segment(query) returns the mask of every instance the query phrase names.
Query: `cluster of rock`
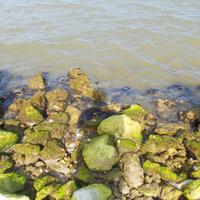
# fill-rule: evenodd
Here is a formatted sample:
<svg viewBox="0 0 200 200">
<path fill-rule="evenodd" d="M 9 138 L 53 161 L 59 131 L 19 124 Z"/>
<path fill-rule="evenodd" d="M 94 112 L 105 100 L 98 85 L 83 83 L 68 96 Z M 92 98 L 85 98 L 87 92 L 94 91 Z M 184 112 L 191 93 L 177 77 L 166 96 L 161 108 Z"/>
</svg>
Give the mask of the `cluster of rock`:
<svg viewBox="0 0 200 200">
<path fill-rule="evenodd" d="M 104 104 L 105 96 L 100 90 L 94 88 L 87 76 L 79 69 L 72 69 L 68 74 L 68 86 L 61 88 L 48 89 L 42 75 L 38 74 L 29 81 L 29 89 L 35 93 L 27 98 L 18 98 L 9 106 L 0 123 L 0 199 L 20 199 L 24 200 L 33 199 L 40 200 L 44 199 L 67 200 L 129 200 L 133 199 L 140 200 L 151 200 L 155 199 L 172 200 L 186 199 L 193 200 L 200 200 L 200 112 L 192 111 L 179 113 L 180 121 L 171 123 L 162 121 L 154 114 L 148 112 L 139 105 L 132 105 L 125 108 L 117 104 Z M 86 105 L 88 101 L 97 108 L 89 119 L 82 120 L 84 113 L 88 114 L 92 107 Z M 159 100 L 159 110 L 171 107 L 165 101 Z"/>
</svg>

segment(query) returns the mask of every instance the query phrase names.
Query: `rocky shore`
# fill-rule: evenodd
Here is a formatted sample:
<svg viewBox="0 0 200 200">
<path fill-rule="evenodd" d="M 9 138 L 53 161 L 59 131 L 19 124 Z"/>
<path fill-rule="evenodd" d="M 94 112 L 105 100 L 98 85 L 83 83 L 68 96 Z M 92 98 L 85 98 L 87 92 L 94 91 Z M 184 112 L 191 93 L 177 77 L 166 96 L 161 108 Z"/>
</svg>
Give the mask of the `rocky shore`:
<svg viewBox="0 0 200 200">
<path fill-rule="evenodd" d="M 189 110 L 182 109 L 184 102 L 178 102 L 167 99 L 156 99 L 156 110 L 151 111 L 138 104 L 126 105 L 106 101 L 106 94 L 97 85 L 93 84 L 80 68 L 69 70 L 68 76 L 63 83 L 63 87 L 49 88 L 47 79 L 41 74 L 37 74 L 29 80 L 27 94 L 17 96 L 10 102 L 6 110 L 2 109 L 0 124 L 0 199 L 11 200 L 19 199 L 24 200 L 33 199 L 40 200 L 44 199 L 57 200 L 150 200 L 156 199 L 165 200 L 200 200 L 200 107 Z M 175 117 L 176 115 L 176 120 L 168 120 Z M 180 108 L 174 111 L 174 107 Z"/>
</svg>

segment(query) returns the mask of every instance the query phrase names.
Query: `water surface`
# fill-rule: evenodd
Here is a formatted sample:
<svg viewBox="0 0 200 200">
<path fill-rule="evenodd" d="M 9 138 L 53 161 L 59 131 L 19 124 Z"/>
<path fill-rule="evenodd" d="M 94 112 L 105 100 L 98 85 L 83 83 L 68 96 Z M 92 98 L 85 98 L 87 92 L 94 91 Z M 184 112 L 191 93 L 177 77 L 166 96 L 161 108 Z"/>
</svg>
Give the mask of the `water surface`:
<svg viewBox="0 0 200 200">
<path fill-rule="evenodd" d="M 21 75 L 27 78 L 39 71 L 47 71 L 53 76 L 65 75 L 70 67 L 81 67 L 92 77 L 96 80 L 103 81 L 115 86 L 122 86 L 127 85 L 137 88 L 161 87 L 176 83 L 180 83 L 191 86 L 199 84 L 200 70 L 200 0 L 170 0 L 166 1 L 160 0 L 83 0 L 44 0 L 40 1 L 36 0 L 0 0 L 0 69 L 5 69 L 15 75 Z"/>
</svg>

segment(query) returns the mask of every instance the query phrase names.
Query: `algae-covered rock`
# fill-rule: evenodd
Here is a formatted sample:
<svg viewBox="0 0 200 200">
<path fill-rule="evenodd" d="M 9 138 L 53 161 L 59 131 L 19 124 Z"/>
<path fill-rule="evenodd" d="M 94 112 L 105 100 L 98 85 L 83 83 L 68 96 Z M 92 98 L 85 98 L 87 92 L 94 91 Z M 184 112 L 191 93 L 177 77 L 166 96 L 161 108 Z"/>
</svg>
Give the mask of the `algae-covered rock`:
<svg viewBox="0 0 200 200">
<path fill-rule="evenodd" d="M 188 198 L 188 200 L 199 200 L 200 198 L 200 179 L 196 179 L 198 180 L 195 180 L 187 185 L 184 190 L 183 192 L 184 196 Z"/>
<path fill-rule="evenodd" d="M 60 146 L 60 143 L 55 139 L 51 139 L 53 140 L 48 140 L 46 143 L 44 147 L 40 153 L 40 157 L 43 161 L 54 160 L 62 159 L 65 155 L 66 154 L 64 149 Z"/>
<path fill-rule="evenodd" d="M 139 192 L 145 196 L 154 197 L 158 197 L 160 193 L 161 189 L 159 186 L 160 185 L 154 184 L 144 184 L 146 185 L 142 185 L 139 189 Z"/>
<path fill-rule="evenodd" d="M 15 153 L 14 152 L 13 158 L 17 164 L 22 165 L 27 165 L 35 163 L 39 158 L 40 147 L 37 145 L 35 145 L 27 143 L 20 143 L 22 144 L 17 144 L 12 147 L 12 149 Z"/>
<path fill-rule="evenodd" d="M 59 113 L 55 113 L 48 116 L 48 121 L 53 122 L 64 124 L 67 124 L 69 122 L 70 118 L 68 113 L 62 112 L 57 112 Z"/>
<path fill-rule="evenodd" d="M 165 185 L 167 186 L 163 186 L 160 196 L 161 199 L 166 200 L 179 200 L 179 199 L 182 194 L 183 193 L 179 190 L 171 186 Z"/>
<path fill-rule="evenodd" d="M 24 195 L 10 194 L 2 192 L 0 192 L 0 199 L 3 200 L 30 200 L 30 198 L 29 197 Z"/>
<path fill-rule="evenodd" d="M 58 182 L 57 181 L 57 179 L 55 177 L 48 175 L 41 177 L 35 179 L 33 183 L 33 187 L 37 190 L 35 191 L 39 191 L 47 185 L 54 183 Z"/>
<path fill-rule="evenodd" d="M 104 135 L 98 136 L 92 139 L 90 143 L 86 145 L 85 146 L 82 153 L 83 157 L 83 158 L 89 169 L 96 171 L 103 171 L 110 170 L 114 164 L 116 164 L 118 160 L 118 153 L 114 146 L 114 138 L 111 136 L 106 134 Z"/>
<path fill-rule="evenodd" d="M 19 191 L 23 189 L 24 189 L 25 184 L 26 182 L 26 178 L 24 176 L 13 172 L 14 173 L 0 174 L 0 190 L 4 192 L 10 193 L 14 193 Z"/>
<path fill-rule="evenodd" d="M 6 170 L 10 169 L 13 165 L 14 164 L 7 159 L 3 159 L 1 160 L 0 161 L 0 174 L 4 173 Z"/>
<path fill-rule="evenodd" d="M 139 157 L 134 153 L 125 153 L 127 154 L 123 154 L 123 155 L 120 161 L 121 161 L 122 165 L 122 175 L 124 179 L 127 183 L 129 187 L 133 188 L 137 188 L 143 184 L 144 178 L 143 169 L 141 168 L 140 161 Z"/>
<path fill-rule="evenodd" d="M 159 175 L 163 180 L 175 182 L 180 182 L 186 179 L 187 178 L 186 174 L 183 173 L 179 174 L 178 174 L 174 172 L 170 169 L 168 167 L 162 166 L 160 164 L 146 160 L 143 165 L 143 169 L 145 173 L 153 175 Z"/>
<path fill-rule="evenodd" d="M 126 153 L 129 152 L 136 152 L 137 150 L 137 145 L 132 140 L 126 139 L 118 139 L 117 142 L 117 148 L 120 154 Z"/>
<path fill-rule="evenodd" d="M 70 200 L 72 195 L 74 191 L 78 189 L 76 184 L 75 181 L 68 181 L 67 183 L 63 185 L 55 191 L 52 195 L 52 197 L 56 200 Z"/>
<path fill-rule="evenodd" d="M 6 131 L 0 129 L 0 152 L 3 152 L 7 150 L 13 145 L 17 142 L 18 138 L 18 136 L 14 133 Z"/>
<path fill-rule="evenodd" d="M 188 127 L 186 124 L 182 123 L 158 123 L 157 128 L 156 127 L 155 132 L 159 134 L 160 135 L 167 135 L 172 136 L 179 132 L 179 131 L 183 131 L 189 128 Z"/>
<path fill-rule="evenodd" d="M 133 105 L 126 109 L 121 112 L 124 114 L 125 114 L 131 118 L 132 120 L 140 122 L 140 123 L 143 122 L 144 119 L 147 114 L 147 113 L 142 106 L 138 105 L 134 104 L 136 105 Z"/>
<path fill-rule="evenodd" d="M 94 88 L 93 88 L 91 83 L 87 76 L 82 72 L 80 68 L 73 68 L 75 69 L 71 69 L 68 74 L 70 81 L 70 88 L 73 90 L 77 93 L 90 98 L 97 100 L 103 100 L 104 98 L 104 96 L 102 92 L 97 90 Z"/>
<path fill-rule="evenodd" d="M 76 177 L 78 177 L 76 178 L 86 183 L 90 182 L 92 178 L 92 173 L 88 168 L 84 166 L 80 166 L 78 169 Z"/>
<path fill-rule="evenodd" d="M 81 111 L 79 110 L 75 107 L 71 105 L 69 105 L 66 109 L 66 111 L 65 112 L 69 114 L 70 118 L 69 124 L 73 126 L 74 125 L 78 124 L 80 116 L 81 116 Z"/>
<path fill-rule="evenodd" d="M 4 128 L 6 131 L 13 132 L 18 134 L 22 133 L 23 130 L 20 125 L 19 121 L 18 121 L 14 119 L 8 119 L 6 120 L 5 120 L 4 124 Z"/>
<path fill-rule="evenodd" d="M 33 131 L 29 129 L 28 128 L 25 132 L 25 134 L 23 138 L 23 142 L 33 144 L 45 144 L 47 140 L 48 140 L 50 136 L 49 132 L 45 130 L 37 131 Z"/>
<path fill-rule="evenodd" d="M 190 140 L 186 139 L 185 142 L 186 148 L 194 154 L 196 158 L 200 161 L 200 142 L 198 142 L 194 140 Z"/>
<path fill-rule="evenodd" d="M 60 139 L 64 136 L 67 130 L 68 126 L 65 124 L 53 122 L 51 122 L 45 121 L 33 127 L 34 131 L 48 131 L 51 137 L 51 138 Z"/>
<path fill-rule="evenodd" d="M 199 178 L 200 180 L 200 163 L 196 163 L 193 167 L 193 171 L 191 173 L 191 177 L 195 178 Z"/>
<path fill-rule="evenodd" d="M 74 192 L 71 200 L 108 200 L 108 199 L 112 194 L 111 190 L 106 186 L 102 184 L 92 184 L 86 187 L 80 188 L 82 189 L 77 190 Z"/>
<path fill-rule="evenodd" d="M 98 134 L 102 134 L 107 133 L 112 135 L 116 137 L 114 138 L 130 139 L 134 141 L 137 145 L 140 145 L 142 141 L 141 126 L 137 121 L 132 121 L 129 117 L 124 114 L 120 115 L 114 115 L 102 121 L 99 126 L 97 130 Z"/>
<path fill-rule="evenodd" d="M 43 117 L 42 115 L 35 107 L 28 103 L 28 104 L 23 105 L 21 109 L 20 108 L 19 117 L 20 122 L 26 125 L 27 126 L 32 126 L 41 122 L 42 120 L 43 122 Z"/>
<path fill-rule="evenodd" d="M 28 84 L 29 88 L 34 89 L 44 89 L 45 87 L 45 82 L 42 74 L 40 73 L 38 73 L 38 74 L 34 76 L 29 80 Z"/>
<path fill-rule="evenodd" d="M 25 101 L 27 100 L 21 98 L 17 99 L 12 103 L 9 105 L 8 110 L 10 112 L 14 113 L 18 113 L 23 105 L 27 102 Z"/>
<path fill-rule="evenodd" d="M 51 91 L 47 92 L 45 96 L 47 100 L 47 107 L 49 111 L 51 111 L 64 112 L 66 107 L 68 98 L 69 96 L 68 92 L 64 89 L 60 88 L 56 88 L 58 89 L 55 89 Z"/>
</svg>

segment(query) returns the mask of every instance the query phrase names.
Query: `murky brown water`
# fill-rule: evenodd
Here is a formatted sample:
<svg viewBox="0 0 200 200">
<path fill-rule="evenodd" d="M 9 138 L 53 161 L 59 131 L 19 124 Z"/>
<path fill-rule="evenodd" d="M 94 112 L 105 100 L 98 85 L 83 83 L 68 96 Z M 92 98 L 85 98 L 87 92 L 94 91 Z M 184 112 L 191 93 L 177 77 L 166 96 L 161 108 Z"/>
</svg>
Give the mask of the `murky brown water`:
<svg viewBox="0 0 200 200">
<path fill-rule="evenodd" d="M 22 75 L 27 78 L 38 71 L 48 71 L 51 75 L 56 76 L 65 74 L 69 68 L 78 66 L 83 68 L 90 76 L 97 80 L 109 82 L 111 85 L 118 86 L 128 85 L 137 88 L 161 87 L 176 83 L 182 83 L 188 85 L 196 85 L 200 83 L 199 79 L 200 75 L 200 0 L 170 0 L 166 1 L 158 0 L 108 0 L 95 0 L 91 1 L 87 0 L 44 0 L 40 1 L 36 0 L 0 0 L 0 69 L 5 69 L 16 75 Z"/>
</svg>

